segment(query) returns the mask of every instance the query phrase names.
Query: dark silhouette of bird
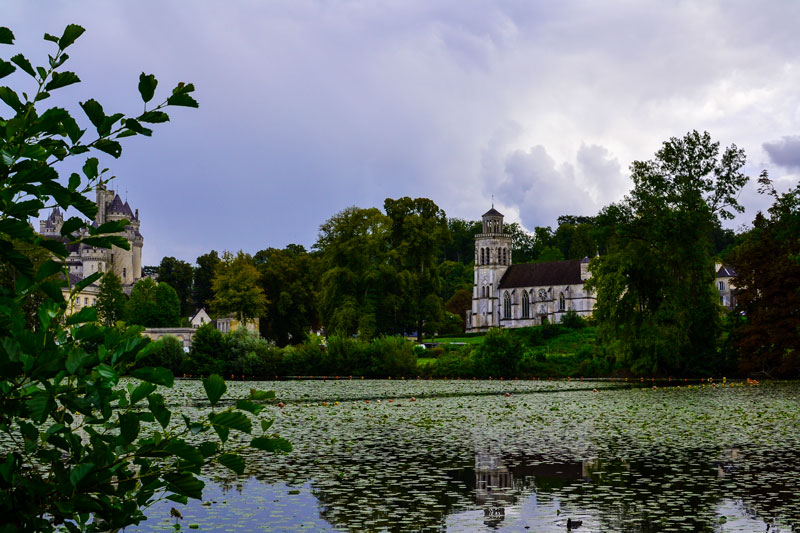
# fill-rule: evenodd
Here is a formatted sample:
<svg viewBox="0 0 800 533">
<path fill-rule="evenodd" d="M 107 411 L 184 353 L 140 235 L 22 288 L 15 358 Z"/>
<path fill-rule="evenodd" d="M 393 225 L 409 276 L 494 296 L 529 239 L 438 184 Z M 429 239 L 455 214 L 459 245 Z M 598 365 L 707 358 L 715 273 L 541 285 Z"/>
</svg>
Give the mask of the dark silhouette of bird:
<svg viewBox="0 0 800 533">
<path fill-rule="evenodd" d="M 170 511 L 170 513 L 171 517 L 175 517 L 176 518 L 176 522 L 177 524 L 177 519 L 183 519 L 183 517 L 179 510 L 175 509 L 177 508 L 172 507 Z"/>
<path fill-rule="evenodd" d="M 567 528 L 568 532 L 570 530 L 579 528 L 582 524 L 582 520 L 573 520 L 569 517 L 567 520 Z"/>
</svg>

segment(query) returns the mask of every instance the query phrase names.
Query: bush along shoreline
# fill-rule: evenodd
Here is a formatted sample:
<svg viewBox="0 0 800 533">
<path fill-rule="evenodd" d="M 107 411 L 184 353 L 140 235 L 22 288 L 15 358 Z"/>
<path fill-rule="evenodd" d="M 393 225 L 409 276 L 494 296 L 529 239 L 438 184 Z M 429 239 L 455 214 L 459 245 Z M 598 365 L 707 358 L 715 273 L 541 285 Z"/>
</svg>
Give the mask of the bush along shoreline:
<svg viewBox="0 0 800 533">
<path fill-rule="evenodd" d="M 403 337 L 388 336 L 371 339 L 334 335 L 325 338 L 312 334 L 301 344 L 280 348 L 262 338 L 256 333 L 242 328 L 224 335 L 209 324 L 197 329 L 190 352 L 185 354 L 179 339 L 164 338 L 160 349 L 153 352 L 148 362 L 171 369 L 175 375 L 191 378 L 215 374 L 238 380 L 270 380 L 299 377 L 310 378 L 396 378 L 400 377 L 453 378 L 611 377 L 628 374 L 596 340 L 595 329 L 582 322 L 572 327 L 560 324 L 510 330 L 492 329 L 472 343 L 448 342 L 447 338 L 436 339 L 425 347 Z"/>
</svg>

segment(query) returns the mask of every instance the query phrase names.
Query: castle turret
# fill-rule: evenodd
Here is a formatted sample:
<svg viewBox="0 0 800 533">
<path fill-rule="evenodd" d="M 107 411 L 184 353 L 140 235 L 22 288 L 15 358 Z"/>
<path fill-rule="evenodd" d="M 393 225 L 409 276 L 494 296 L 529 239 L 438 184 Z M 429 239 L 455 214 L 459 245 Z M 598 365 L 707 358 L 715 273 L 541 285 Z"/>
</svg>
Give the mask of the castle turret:
<svg viewBox="0 0 800 533">
<path fill-rule="evenodd" d="M 475 250 L 473 300 L 469 326 L 472 331 L 488 329 L 499 325 L 499 310 L 497 290 L 500 280 L 507 269 L 512 263 L 512 239 L 510 235 L 504 233 L 503 215 L 493 208 L 482 216 L 482 226 L 483 232 L 475 236 Z"/>
</svg>

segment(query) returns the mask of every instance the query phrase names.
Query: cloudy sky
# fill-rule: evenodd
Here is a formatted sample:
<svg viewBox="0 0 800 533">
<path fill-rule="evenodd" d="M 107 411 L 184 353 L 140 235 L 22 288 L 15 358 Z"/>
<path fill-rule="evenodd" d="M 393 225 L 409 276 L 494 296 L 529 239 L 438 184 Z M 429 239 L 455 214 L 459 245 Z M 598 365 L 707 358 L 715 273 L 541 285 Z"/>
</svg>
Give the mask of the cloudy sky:
<svg viewBox="0 0 800 533">
<path fill-rule="evenodd" d="M 129 138 L 121 160 L 106 160 L 116 187 L 141 214 L 145 265 L 170 255 L 190 261 L 212 249 L 253 251 L 295 243 L 311 247 L 321 223 L 347 206 L 380 207 L 386 197 L 430 197 L 452 217 L 477 219 L 492 203 L 511 220 L 527 226 L 552 225 L 559 214 L 591 215 L 628 192 L 630 161 L 650 159 L 663 141 L 696 128 L 724 144 L 745 148 L 751 178 L 766 168 L 783 191 L 800 179 L 800 2 L 712 0 L 655 2 L 407 0 L 397 1 L 154 1 L 118 2 L 4 0 L 2 23 L 15 31 L 17 48 L 42 65 L 50 45 L 41 40 L 44 31 L 59 35 L 67 23 L 78 23 L 88 30 L 70 50 L 69 66 L 84 82 L 61 91 L 59 106 L 95 97 L 109 111 L 139 112 L 138 74 L 155 73 L 163 96 L 179 81 L 194 82 L 200 109 L 175 109 L 171 123 L 159 128 L 153 138 Z M 748 210 L 733 226 L 744 224 L 767 205 L 752 182 L 739 198 Z M 5 79 L 17 89 L 28 81 L 22 73 Z M 6 59 L 18 50 L 6 46 L 0 51 Z"/>
</svg>

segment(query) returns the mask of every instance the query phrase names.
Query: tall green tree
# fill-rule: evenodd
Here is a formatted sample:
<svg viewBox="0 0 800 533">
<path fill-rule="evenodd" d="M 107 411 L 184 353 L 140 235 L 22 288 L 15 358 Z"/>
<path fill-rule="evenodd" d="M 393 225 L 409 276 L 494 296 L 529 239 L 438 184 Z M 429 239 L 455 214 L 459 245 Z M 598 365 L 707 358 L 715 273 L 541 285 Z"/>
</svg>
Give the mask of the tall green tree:
<svg viewBox="0 0 800 533">
<path fill-rule="evenodd" d="M 634 188 L 624 202 L 607 210 L 601 217 L 614 222 L 608 253 L 592 261 L 590 286 L 597 290 L 596 315 L 602 337 L 612 345 L 618 356 L 636 372 L 682 372 L 703 373 L 712 371 L 717 359 L 717 343 L 720 330 L 720 313 L 717 295 L 713 284 L 715 275 L 711 253 L 711 235 L 719 218 L 731 218 L 743 209 L 737 201 L 737 195 L 748 179 L 741 171 L 745 163 L 745 152 L 733 145 L 720 152 L 719 143 L 712 141 L 709 134 L 693 131 L 683 137 L 667 140 L 651 161 L 636 161 L 630 166 Z"/>
<path fill-rule="evenodd" d="M 397 199 L 387 198 L 384 203 L 384 211 L 392 222 L 390 234 L 391 259 L 401 279 L 399 295 L 403 302 L 403 323 L 406 328 L 416 330 L 418 342 L 422 342 L 423 332 L 434 332 L 444 318 L 444 302 L 440 296 L 441 278 L 439 274 L 438 261 L 440 250 L 451 241 L 445 212 L 429 199 L 404 197 Z"/>
<path fill-rule="evenodd" d="M 128 319 L 130 323 L 147 327 L 161 328 L 168 327 L 176 327 L 180 325 L 180 303 L 176 291 L 167 283 L 157 283 L 151 278 L 143 278 L 134 285 L 127 308 Z"/>
<path fill-rule="evenodd" d="M 284 249 L 268 248 L 255 253 L 254 260 L 260 274 L 260 284 L 268 301 L 265 314 L 260 321 L 261 335 L 281 346 L 300 343 L 311 329 L 319 329 L 319 318 L 317 308 L 319 277 L 318 259 L 299 245 L 289 245 Z"/>
<path fill-rule="evenodd" d="M 770 377 L 800 378 L 800 185 L 783 194 L 778 194 L 765 172 L 764 172 L 759 180 L 762 191 L 773 198 L 773 204 L 766 215 L 759 212 L 743 243 L 732 251 L 729 260 L 736 273 L 735 284 L 737 304 L 736 315 L 740 317 L 741 325 L 733 331 L 732 338 L 740 353 L 740 369 L 748 374 Z"/>
<path fill-rule="evenodd" d="M 203 308 L 210 310 L 213 297 L 213 282 L 214 274 L 221 261 L 217 251 L 213 250 L 210 252 L 200 256 L 196 259 L 197 267 L 194 268 L 193 275 L 193 282 L 192 301 L 197 308 Z"/>
<path fill-rule="evenodd" d="M 212 287 L 214 295 L 211 305 L 212 311 L 219 316 L 234 315 L 241 323 L 249 322 L 264 315 L 268 301 L 259 283 L 259 273 L 252 256 L 241 251 L 235 255 L 226 251 L 223 255 L 214 275 Z"/>
<path fill-rule="evenodd" d="M 137 327 L 107 327 L 97 323 L 97 310 L 87 305 L 71 316 L 62 290 L 68 281 L 67 244 L 128 249 L 129 243 L 119 235 L 128 221 L 109 222 L 96 227 L 75 215 L 64 222 L 59 240 L 42 239 L 28 223 L 44 209 L 58 205 L 63 211 L 74 209 L 92 221 L 98 207 L 88 196 L 97 189 L 101 176 L 97 151 L 119 158 L 125 136 L 153 134 L 147 126 L 168 121 L 167 106 L 197 106 L 191 84 L 180 83 L 161 104 L 150 104 L 158 84 L 154 76 L 141 73 L 138 84 L 145 110 L 131 118 L 122 113 L 108 113 L 93 98 L 79 104 L 88 119 L 84 128 L 64 107 L 41 108 L 55 92 L 80 81 L 77 74 L 63 69 L 69 47 L 85 32 L 81 26 L 69 25 L 60 36 L 43 36 L 54 48 L 44 65 L 35 65 L 20 52 L 0 61 L 0 79 L 18 70 L 29 86 L 16 90 L 7 86 L 0 87 L 0 262 L 11 271 L 15 284 L 0 283 L 0 468 L 0 531 L 117 531 L 145 520 L 143 510 L 165 496 L 177 503 L 201 497 L 204 483 L 197 475 L 205 466 L 215 462 L 242 474 L 245 464 L 234 445 L 223 446 L 231 429 L 248 434 L 259 420 L 234 406 L 221 413 L 216 406 L 225 391 L 225 383 L 218 375 L 203 381 L 211 411 L 199 420 L 187 419 L 185 425 L 170 424 L 172 414 L 159 387 L 172 387 L 175 377 L 166 369 L 147 365 L 148 358 L 161 344 L 148 342 Z M 256 436 L 249 445 L 262 450 L 290 449 L 286 441 Z M 103 275 L 98 271 L 68 289 L 70 300 Z M 39 297 L 34 325 L 26 323 L 25 310 Z M 13 45 L 14 33 L 0 26 L 0 45 Z M 77 171 L 61 178 L 58 169 L 65 160 Z M 40 251 L 50 253 L 50 258 L 36 265 Z M 120 377 L 129 374 L 126 386 L 120 386 Z M 37 251 L 30 258 L 25 252 L 27 246 Z"/>
<path fill-rule="evenodd" d="M 451 239 L 443 248 L 443 260 L 450 261 L 466 264 L 470 264 L 474 262 L 475 250 L 474 236 L 482 231 L 482 223 L 479 221 L 470 221 L 458 218 L 447 218 L 447 224 Z"/>
<path fill-rule="evenodd" d="M 189 263 L 172 257 L 163 257 L 158 269 L 157 274 L 158 281 L 166 283 L 174 289 L 178 296 L 180 304 L 180 312 L 181 316 L 188 317 L 193 313 L 194 309 L 192 298 L 193 268 Z"/>
<path fill-rule="evenodd" d="M 121 320 L 126 320 L 127 298 L 122 289 L 120 278 L 113 271 L 109 271 L 104 273 L 99 285 L 96 307 L 99 321 L 106 326 L 110 326 Z"/>
<path fill-rule="evenodd" d="M 351 335 L 356 334 L 369 339 L 381 332 L 399 329 L 400 299 L 390 291 L 397 284 L 397 273 L 388 261 L 391 220 L 376 208 L 364 209 L 356 207 L 350 207 L 336 214 L 320 226 L 318 239 L 313 248 L 321 253 L 322 271 L 319 305 L 320 318 L 327 334 Z"/>
</svg>

